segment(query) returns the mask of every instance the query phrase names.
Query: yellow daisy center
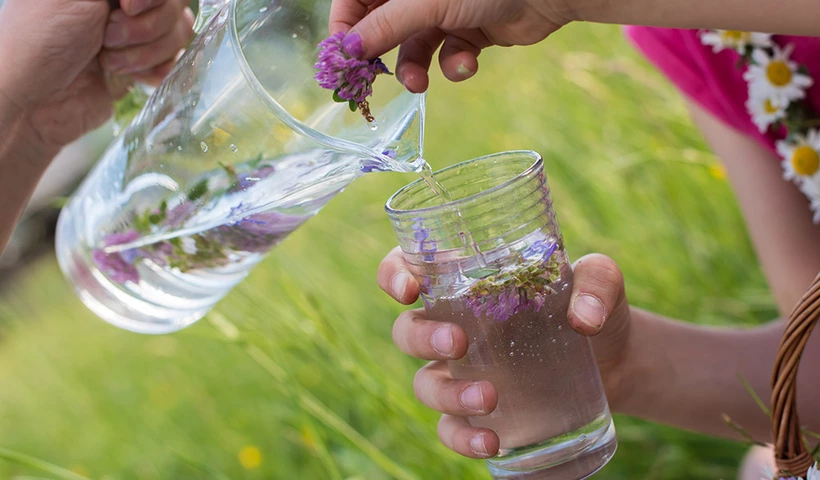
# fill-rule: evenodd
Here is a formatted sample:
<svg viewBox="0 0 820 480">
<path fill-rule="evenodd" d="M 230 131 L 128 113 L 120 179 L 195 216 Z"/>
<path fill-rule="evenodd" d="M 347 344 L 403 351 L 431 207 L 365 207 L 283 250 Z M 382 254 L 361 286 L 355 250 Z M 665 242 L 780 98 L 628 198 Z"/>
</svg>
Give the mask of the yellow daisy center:
<svg viewBox="0 0 820 480">
<path fill-rule="evenodd" d="M 726 30 L 721 33 L 721 38 L 724 43 L 732 45 L 737 45 L 741 43 L 745 43 L 749 37 L 749 33 L 747 32 L 736 30 Z"/>
<path fill-rule="evenodd" d="M 777 60 L 770 62 L 766 68 L 766 76 L 771 84 L 778 87 L 783 87 L 789 84 L 792 79 L 792 74 L 791 70 L 785 62 Z"/>
<path fill-rule="evenodd" d="M 820 167 L 820 156 L 815 149 L 808 145 L 802 145 L 794 149 L 791 160 L 792 166 L 796 174 L 803 176 L 810 176 L 817 172 Z"/>
<path fill-rule="evenodd" d="M 774 114 L 778 112 L 778 108 L 773 105 L 770 99 L 766 99 L 764 105 L 764 109 L 765 113 L 770 114 Z"/>
</svg>

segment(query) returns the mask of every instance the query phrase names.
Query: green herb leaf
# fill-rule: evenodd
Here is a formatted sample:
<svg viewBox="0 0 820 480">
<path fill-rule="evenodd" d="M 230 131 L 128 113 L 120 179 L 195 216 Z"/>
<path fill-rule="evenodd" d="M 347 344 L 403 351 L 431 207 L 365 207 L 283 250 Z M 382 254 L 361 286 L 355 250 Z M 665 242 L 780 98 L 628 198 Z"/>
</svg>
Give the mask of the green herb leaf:
<svg viewBox="0 0 820 480">
<path fill-rule="evenodd" d="M 478 279 L 486 278 L 486 277 L 497 274 L 501 270 L 497 269 L 487 268 L 478 269 L 469 271 L 464 273 L 465 276 L 469 278 Z"/>
<path fill-rule="evenodd" d="M 187 195 L 190 201 L 194 201 L 204 196 L 207 191 L 208 179 L 203 179 L 193 187 L 189 191 Z"/>
<path fill-rule="evenodd" d="M 339 103 L 343 103 L 348 101 L 344 99 L 339 96 L 339 90 L 341 89 L 336 89 L 333 93 L 333 100 Z"/>
<path fill-rule="evenodd" d="M 348 101 L 348 105 L 351 111 L 354 112 L 356 111 L 358 106 L 357 105 L 353 100 Z"/>
</svg>

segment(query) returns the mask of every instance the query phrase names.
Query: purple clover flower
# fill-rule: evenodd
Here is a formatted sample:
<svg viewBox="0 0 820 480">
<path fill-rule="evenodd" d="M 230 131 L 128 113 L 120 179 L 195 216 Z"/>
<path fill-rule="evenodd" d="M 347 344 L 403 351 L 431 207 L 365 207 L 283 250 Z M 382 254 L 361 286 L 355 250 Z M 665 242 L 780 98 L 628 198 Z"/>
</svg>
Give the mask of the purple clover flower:
<svg viewBox="0 0 820 480">
<path fill-rule="evenodd" d="M 220 226 L 205 234 L 207 240 L 217 243 L 236 251 L 259 253 L 264 253 L 273 247 L 308 219 L 304 216 L 289 215 L 276 212 L 266 212 L 247 216 L 232 224 Z"/>
<path fill-rule="evenodd" d="M 545 299 L 542 294 L 529 292 L 524 289 L 512 287 L 495 294 L 471 296 L 467 298 L 466 303 L 467 307 L 472 309 L 474 316 L 479 317 L 483 315 L 489 316 L 496 322 L 503 322 L 520 312 L 530 310 L 538 313 L 545 303 Z"/>
<path fill-rule="evenodd" d="M 350 103 L 352 109 L 359 108 L 368 121 L 373 121 L 366 99 L 372 95 L 372 85 L 377 75 L 390 73 L 385 64 L 378 58 L 369 61 L 360 59 L 364 52 L 361 42 L 361 37 L 357 34 L 346 34 L 339 32 L 318 43 L 319 50 L 314 67 L 316 71 L 315 78 L 324 89 L 334 90 L 334 98 L 338 101 L 346 101 Z"/>
<path fill-rule="evenodd" d="M 117 252 L 107 253 L 102 249 L 95 249 L 92 253 L 92 257 L 100 271 L 116 283 L 123 284 L 129 281 L 138 282 L 139 278 L 134 262 L 139 255 L 138 249 L 129 249 Z M 140 234 L 135 230 L 129 230 L 124 232 L 109 234 L 103 240 L 106 247 L 117 245 L 126 244 L 139 238 Z"/>
</svg>

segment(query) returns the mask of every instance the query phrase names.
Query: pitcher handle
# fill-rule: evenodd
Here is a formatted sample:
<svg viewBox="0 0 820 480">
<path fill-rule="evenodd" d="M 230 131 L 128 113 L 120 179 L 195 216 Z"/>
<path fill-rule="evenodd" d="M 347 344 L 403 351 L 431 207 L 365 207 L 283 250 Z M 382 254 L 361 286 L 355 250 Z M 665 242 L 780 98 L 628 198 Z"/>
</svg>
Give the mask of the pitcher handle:
<svg viewBox="0 0 820 480">
<path fill-rule="evenodd" d="M 208 21 L 219 9 L 228 4 L 232 0 L 199 0 L 198 12 L 193 29 L 197 33 L 199 33 Z"/>
</svg>

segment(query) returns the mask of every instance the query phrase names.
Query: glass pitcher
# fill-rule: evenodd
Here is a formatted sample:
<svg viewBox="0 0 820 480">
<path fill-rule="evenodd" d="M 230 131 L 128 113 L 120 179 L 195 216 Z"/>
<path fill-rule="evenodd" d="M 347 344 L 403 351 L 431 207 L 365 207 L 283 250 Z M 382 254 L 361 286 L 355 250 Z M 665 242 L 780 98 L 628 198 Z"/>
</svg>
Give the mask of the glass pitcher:
<svg viewBox="0 0 820 480">
<path fill-rule="evenodd" d="M 154 92 L 128 127 L 120 134 L 60 214 L 55 245 L 60 266 L 85 304 L 104 320 L 128 330 L 145 333 L 169 333 L 198 321 L 276 245 L 358 177 L 370 171 L 418 171 L 422 165 L 424 96 L 410 94 L 392 77 L 380 75 L 369 102 L 375 122 L 369 123 L 345 103 L 338 103 L 314 79 L 317 44 L 327 36 L 329 0 L 201 0 L 196 37 L 167 79 Z"/>
</svg>

